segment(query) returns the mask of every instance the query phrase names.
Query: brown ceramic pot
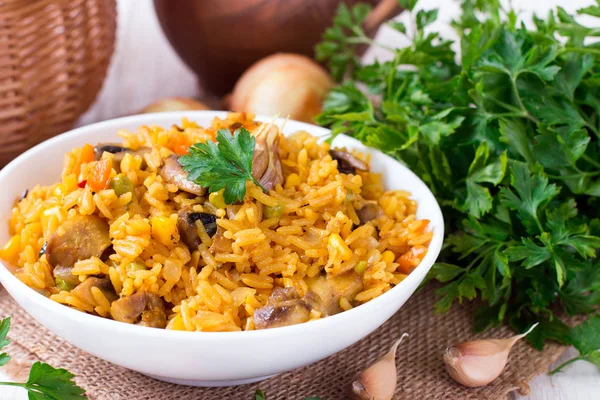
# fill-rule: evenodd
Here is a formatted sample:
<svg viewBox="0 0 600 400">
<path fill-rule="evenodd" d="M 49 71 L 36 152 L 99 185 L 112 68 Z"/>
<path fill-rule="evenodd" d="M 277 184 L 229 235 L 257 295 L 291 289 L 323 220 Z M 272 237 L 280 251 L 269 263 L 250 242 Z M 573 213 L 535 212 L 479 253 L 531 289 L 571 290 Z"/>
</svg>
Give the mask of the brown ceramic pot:
<svg viewBox="0 0 600 400">
<path fill-rule="evenodd" d="M 277 52 L 299 53 L 312 57 L 314 45 L 320 41 L 322 33 L 331 23 L 332 19 L 341 0 L 154 0 L 155 9 L 164 32 L 177 52 L 186 64 L 195 71 L 203 88 L 216 95 L 221 95 L 230 91 L 238 78 L 250 65 L 264 57 Z M 375 6 L 371 14 L 365 22 L 365 27 L 369 33 L 374 34 L 378 26 L 384 21 L 400 12 L 397 0 L 366 0 Z M 343 0 L 349 5 L 365 0 Z"/>
</svg>

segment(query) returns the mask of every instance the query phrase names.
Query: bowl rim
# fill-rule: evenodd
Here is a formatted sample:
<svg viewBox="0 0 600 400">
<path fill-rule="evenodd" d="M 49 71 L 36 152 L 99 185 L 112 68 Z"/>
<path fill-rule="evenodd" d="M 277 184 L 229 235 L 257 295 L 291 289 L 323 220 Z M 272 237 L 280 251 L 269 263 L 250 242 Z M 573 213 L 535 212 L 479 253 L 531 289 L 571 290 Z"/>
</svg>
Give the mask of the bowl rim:
<svg viewBox="0 0 600 400">
<path fill-rule="evenodd" d="M 434 233 L 426 255 L 419 265 L 401 282 L 386 292 L 364 304 L 334 315 L 305 323 L 260 330 L 217 332 L 187 331 L 160 329 L 125 323 L 86 313 L 56 302 L 31 288 L 17 278 L 6 266 L 4 261 L 0 260 L 0 284 L 8 281 L 9 285 L 4 284 L 6 290 L 10 286 L 24 292 L 36 306 L 48 310 L 65 318 L 78 320 L 82 323 L 97 325 L 109 324 L 104 327 L 118 334 L 139 334 L 154 338 L 182 340 L 198 339 L 217 340 L 225 338 L 229 340 L 264 339 L 271 337 L 290 334 L 295 331 L 304 332 L 311 330 L 317 330 L 329 324 L 335 325 L 345 319 L 353 319 L 378 307 L 413 281 L 423 281 L 436 260 L 441 250 L 444 236 L 444 219 L 437 200 L 427 185 L 405 165 L 378 150 L 368 147 L 356 139 L 346 135 L 340 134 L 346 141 L 350 140 L 352 146 L 367 148 L 376 152 L 377 156 L 389 158 L 402 169 L 401 173 L 411 175 L 424 186 L 423 196 L 432 198 L 434 206 L 428 213 L 431 217 L 431 221 L 437 224 L 439 234 Z M 0 184 L 6 177 L 18 172 L 22 162 L 34 154 L 72 139 L 95 133 L 96 131 L 112 129 L 116 132 L 121 129 L 120 125 L 152 126 L 152 119 L 177 119 L 186 118 L 193 121 L 199 117 L 223 118 L 230 112 L 209 110 L 194 110 L 142 114 L 106 120 L 76 128 L 42 142 L 23 153 L 13 160 L 0 171 Z M 284 122 L 290 122 L 314 136 L 321 138 L 330 134 L 329 129 L 299 121 L 276 118 L 275 122 L 281 127 Z M 275 118 L 256 115 L 254 119 L 264 122 L 273 121 Z"/>
</svg>

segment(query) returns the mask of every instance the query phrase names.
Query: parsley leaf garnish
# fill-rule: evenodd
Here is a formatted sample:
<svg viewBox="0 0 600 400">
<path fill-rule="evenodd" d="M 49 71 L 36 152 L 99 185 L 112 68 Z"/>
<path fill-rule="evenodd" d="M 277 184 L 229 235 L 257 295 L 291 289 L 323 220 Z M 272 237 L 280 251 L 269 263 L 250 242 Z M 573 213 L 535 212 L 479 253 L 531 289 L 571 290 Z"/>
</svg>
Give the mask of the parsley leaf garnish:
<svg viewBox="0 0 600 400">
<path fill-rule="evenodd" d="M 224 188 L 224 199 L 227 204 L 232 204 L 244 199 L 246 192 L 246 182 L 249 180 L 264 190 L 260 184 L 252 175 L 252 161 L 256 139 L 243 127 L 232 133 L 227 129 L 220 129 L 216 134 L 217 143 L 210 140 L 204 143 L 196 143 L 189 148 L 189 154 L 181 157 L 179 161 L 185 171 L 189 174 L 188 179 L 203 187 L 208 188 L 210 192 L 218 191 Z"/>
<path fill-rule="evenodd" d="M 29 400 L 86 400 L 85 390 L 75 384 L 73 380 L 74 375 L 65 369 L 55 368 L 45 363 L 36 362 L 32 365 L 27 383 L 5 382 L 0 382 L 0 385 L 20 387 L 27 390 Z M 10 327 L 10 317 L 0 321 L 0 349 L 5 346 L 10 342 L 6 337 Z M 4 365 L 11 359 L 5 352 L 0 355 L 0 366 Z"/>
<path fill-rule="evenodd" d="M 431 270 L 429 278 L 440 282 L 436 312 L 445 312 L 455 303 L 478 298 L 484 301 L 475 314 L 475 330 L 483 330 L 505 323 L 522 332 L 537 321 L 541 324 L 526 339 L 537 348 L 542 348 L 546 339 L 568 344 L 577 340 L 578 331 L 563 322 L 560 315 L 589 314 L 600 310 L 600 179 L 600 48 L 597 42 L 598 28 L 585 26 L 560 7 L 543 17 L 533 16 L 534 27 L 524 24 L 513 10 L 503 8 L 498 0 L 462 0 L 460 17 L 451 22 L 460 40 L 460 57 L 453 49 L 452 43 L 427 26 L 438 17 L 437 10 L 420 10 L 416 0 L 398 0 L 409 13 L 410 23 L 387 22 L 393 29 L 410 40 L 409 46 L 393 48 L 377 45 L 389 51 L 388 60 L 359 65 L 356 51 L 359 43 L 367 43 L 361 30 L 360 10 L 343 9 L 317 49 L 317 55 L 328 63 L 332 74 L 342 82 L 330 92 L 316 121 L 336 134 L 346 133 L 406 164 L 428 185 L 442 206 L 448 235 L 438 263 Z M 600 17 L 599 5 L 579 9 L 578 13 Z M 593 362 L 600 358 L 595 351 L 581 357 Z M 580 336 L 600 327 L 595 321 Z"/>
</svg>

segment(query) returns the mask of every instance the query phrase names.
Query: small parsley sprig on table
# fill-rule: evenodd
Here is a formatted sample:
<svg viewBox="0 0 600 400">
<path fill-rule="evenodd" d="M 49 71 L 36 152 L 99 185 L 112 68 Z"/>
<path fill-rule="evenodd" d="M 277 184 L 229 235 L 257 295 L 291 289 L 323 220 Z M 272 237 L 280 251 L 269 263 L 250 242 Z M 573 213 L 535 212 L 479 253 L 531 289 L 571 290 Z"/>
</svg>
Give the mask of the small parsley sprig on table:
<svg viewBox="0 0 600 400">
<path fill-rule="evenodd" d="M 9 382 L 0 382 L 0 385 L 20 387 L 27 390 L 29 400 L 83 400 L 88 398 L 85 395 L 85 390 L 75 384 L 73 380 L 74 375 L 64 369 L 57 369 L 45 363 L 37 362 L 32 365 L 27 382 L 23 383 Z M 10 317 L 0 321 L 0 350 L 11 342 L 6 338 L 10 327 Z M 7 353 L 0 353 L 0 367 L 5 365 L 11 358 Z"/>
<path fill-rule="evenodd" d="M 246 182 L 249 180 L 259 187 L 264 190 L 260 183 L 252 175 L 252 161 L 256 141 L 249 131 L 242 127 L 231 134 L 229 129 L 222 129 L 218 131 L 216 137 L 217 143 L 209 140 L 204 143 L 197 143 L 189 148 L 189 154 L 181 157 L 179 161 L 185 171 L 189 174 L 188 179 L 203 187 L 208 188 L 210 192 L 215 192 L 225 188 L 223 192 L 225 203 L 232 204 L 244 199 L 246 192 Z"/>
<path fill-rule="evenodd" d="M 581 344 L 600 331 L 600 324 L 593 318 L 589 324 L 570 329 L 561 315 L 594 314 L 600 307 L 600 178 L 600 29 L 583 25 L 561 7 L 541 18 L 534 15 L 532 28 L 522 23 L 515 11 L 503 8 L 498 0 L 462 0 L 462 13 L 452 24 L 459 36 L 459 55 L 431 24 L 437 19 L 438 10 L 415 10 L 416 0 L 397 0 L 410 15 L 410 24 L 391 21 L 387 24 L 409 40 L 409 46 L 391 49 L 389 61 L 360 65 L 355 58 L 365 34 L 360 25 L 366 12 L 364 5 L 357 9 L 340 6 L 337 18 L 316 49 L 317 58 L 326 63 L 340 83 L 325 100 L 323 113 L 317 118 L 319 124 L 330 127 L 334 135 L 343 131 L 405 163 L 429 186 L 443 209 L 448 236 L 438 263 L 433 266 L 429 278 L 440 282 L 436 312 L 445 313 L 454 303 L 478 298 L 484 301 L 475 314 L 475 327 L 478 332 L 506 322 L 521 332 L 537 321 L 540 325 L 526 339 L 540 350 L 548 339 L 575 345 L 582 353 L 579 359 L 597 360 L 599 355 Z M 577 13 L 600 18 L 600 0 L 581 10 Z"/>
<path fill-rule="evenodd" d="M 600 314 L 592 317 L 586 322 L 574 328 L 571 332 L 571 344 L 579 351 L 580 355 L 572 359 L 567 361 L 556 368 L 550 373 L 551 375 L 561 371 L 566 366 L 574 362 L 582 360 L 590 362 L 600 368 Z"/>
</svg>

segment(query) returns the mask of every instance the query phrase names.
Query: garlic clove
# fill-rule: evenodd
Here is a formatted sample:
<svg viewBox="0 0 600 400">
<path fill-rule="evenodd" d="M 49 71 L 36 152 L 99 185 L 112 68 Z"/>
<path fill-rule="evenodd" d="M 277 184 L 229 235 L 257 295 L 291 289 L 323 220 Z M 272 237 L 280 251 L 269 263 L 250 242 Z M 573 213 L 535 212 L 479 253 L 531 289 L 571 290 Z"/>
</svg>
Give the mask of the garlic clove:
<svg viewBox="0 0 600 400">
<path fill-rule="evenodd" d="M 387 353 L 377 361 L 357 376 L 357 377 L 351 384 L 349 388 L 349 395 L 352 400 L 392 400 L 396 389 L 397 373 L 395 358 L 397 348 L 402 341 L 408 334 L 404 333 L 393 345 Z"/>
<path fill-rule="evenodd" d="M 516 342 L 531 332 L 537 326 L 537 322 L 525 333 L 505 339 L 499 339 L 479 340 L 461 343 L 447 349 L 443 357 L 446 368 L 450 376 L 457 382 L 468 387 L 474 387 L 485 386 L 497 378 L 505 368 L 508 358 L 511 349 Z"/>
</svg>

